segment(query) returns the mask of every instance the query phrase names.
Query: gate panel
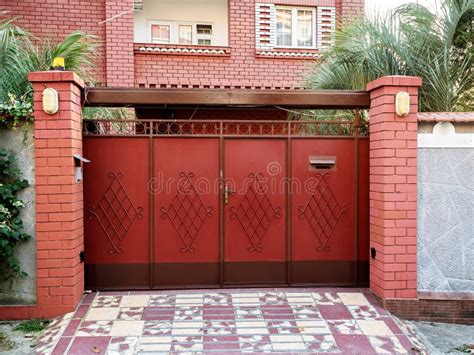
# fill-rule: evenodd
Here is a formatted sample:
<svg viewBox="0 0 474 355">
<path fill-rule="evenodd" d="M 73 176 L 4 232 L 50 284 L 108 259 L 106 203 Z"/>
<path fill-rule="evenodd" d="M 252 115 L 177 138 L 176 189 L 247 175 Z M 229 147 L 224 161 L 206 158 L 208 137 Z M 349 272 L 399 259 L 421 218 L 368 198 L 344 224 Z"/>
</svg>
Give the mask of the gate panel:
<svg viewBox="0 0 474 355">
<path fill-rule="evenodd" d="M 84 156 L 92 161 L 84 166 L 85 256 L 86 289 L 109 289 L 148 288 L 150 283 L 149 272 L 150 253 L 149 222 L 150 218 L 149 197 L 147 186 L 149 178 L 148 139 L 136 138 L 100 138 L 86 137 L 84 141 Z"/>
<path fill-rule="evenodd" d="M 286 142 L 282 140 L 258 140 L 240 139 L 240 140 L 225 140 L 225 174 L 227 187 L 229 191 L 228 202 L 225 206 L 225 251 L 224 282 L 229 285 L 242 284 L 286 284 L 286 204 L 285 190 L 280 185 L 286 175 Z"/>
<path fill-rule="evenodd" d="M 160 287 L 187 286 L 214 286 L 219 284 L 219 191 L 218 187 L 219 167 L 219 138 L 154 138 L 154 182 L 153 186 L 154 204 L 154 285 Z"/>
<path fill-rule="evenodd" d="M 355 149 L 354 140 L 330 138 L 332 139 L 293 139 L 292 144 L 292 200 L 291 279 L 293 284 L 328 284 L 339 285 L 356 283 L 357 244 L 354 231 L 355 223 Z"/>
</svg>

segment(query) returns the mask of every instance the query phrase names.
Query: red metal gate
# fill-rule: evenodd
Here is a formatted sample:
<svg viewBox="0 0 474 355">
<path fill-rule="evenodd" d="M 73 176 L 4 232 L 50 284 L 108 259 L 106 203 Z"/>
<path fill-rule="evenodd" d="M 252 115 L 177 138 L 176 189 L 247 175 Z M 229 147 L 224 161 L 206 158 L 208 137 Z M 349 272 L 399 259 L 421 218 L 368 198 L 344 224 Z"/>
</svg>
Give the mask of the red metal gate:
<svg viewBox="0 0 474 355">
<path fill-rule="evenodd" d="M 352 121 L 225 121 L 97 120 L 85 122 L 84 155 L 93 162 L 85 166 L 85 251 L 86 287 L 93 289 L 159 288 L 186 287 L 214 287 L 252 285 L 358 285 L 368 283 L 368 140 Z"/>
</svg>

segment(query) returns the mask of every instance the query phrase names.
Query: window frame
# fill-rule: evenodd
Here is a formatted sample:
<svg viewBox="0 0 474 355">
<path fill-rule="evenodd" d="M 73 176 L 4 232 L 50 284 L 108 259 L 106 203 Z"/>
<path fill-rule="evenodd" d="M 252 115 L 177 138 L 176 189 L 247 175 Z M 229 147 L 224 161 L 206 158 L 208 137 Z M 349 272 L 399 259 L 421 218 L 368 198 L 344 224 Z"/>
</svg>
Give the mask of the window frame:
<svg viewBox="0 0 474 355">
<path fill-rule="evenodd" d="M 317 28 L 316 23 L 317 19 L 316 14 L 316 7 L 293 6 L 281 5 L 275 5 L 275 18 L 274 22 L 275 34 L 275 48 L 300 49 L 316 49 L 317 47 L 316 35 L 317 35 L 316 30 Z M 278 39 L 277 38 L 278 34 L 276 29 L 277 25 L 276 14 L 279 9 L 284 10 L 291 10 L 291 46 L 277 44 Z M 312 15 L 312 42 L 311 46 L 298 46 L 298 10 L 307 11 L 311 11 Z"/>
<path fill-rule="evenodd" d="M 198 42 L 199 39 L 209 39 L 212 47 L 214 40 L 214 23 L 204 22 L 177 21 L 157 20 L 148 20 L 147 26 L 148 28 L 147 34 L 148 42 L 154 44 L 158 44 L 155 42 L 153 42 L 152 29 L 152 25 L 163 25 L 170 26 L 170 42 L 165 45 L 198 46 L 207 46 L 205 45 L 199 45 Z M 179 43 L 179 27 L 182 26 L 192 26 L 192 39 L 191 44 L 183 44 Z M 211 26 L 212 30 L 212 35 L 202 35 L 197 34 L 197 25 L 207 25 Z"/>
</svg>

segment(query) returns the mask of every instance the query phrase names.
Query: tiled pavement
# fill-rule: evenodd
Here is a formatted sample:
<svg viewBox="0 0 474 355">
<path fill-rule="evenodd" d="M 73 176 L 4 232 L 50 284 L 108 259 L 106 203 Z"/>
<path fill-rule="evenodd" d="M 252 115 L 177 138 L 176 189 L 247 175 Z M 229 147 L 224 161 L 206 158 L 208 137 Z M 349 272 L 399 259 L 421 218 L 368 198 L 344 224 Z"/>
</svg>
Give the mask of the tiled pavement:
<svg viewBox="0 0 474 355">
<path fill-rule="evenodd" d="M 104 292 L 87 294 L 75 312 L 56 320 L 51 324 L 38 344 L 37 353 L 75 354 L 196 353 L 211 353 L 272 352 L 295 353 L 317 352 L 353 354 L 398 353 L 414 353 L 413 349 L 423 350 L 423 347 L 412 330 L 383 310 L 369 291 L 364 289 L 314 289 L 262 289 L 128 292 Z"/>
</svg>

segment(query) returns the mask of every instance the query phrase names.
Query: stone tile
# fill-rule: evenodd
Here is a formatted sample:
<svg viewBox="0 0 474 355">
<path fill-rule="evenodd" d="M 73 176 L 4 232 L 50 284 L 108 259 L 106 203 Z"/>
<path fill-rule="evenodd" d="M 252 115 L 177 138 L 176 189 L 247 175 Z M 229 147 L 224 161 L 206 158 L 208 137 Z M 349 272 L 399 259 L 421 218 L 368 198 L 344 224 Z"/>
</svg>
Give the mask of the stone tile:
<svg viewBox="0 0 474 355">
<path fill-rule="evenodd" d="M 262 334 L 268 334 L 268 329 L 265 322 L 263 320 L 261 321 L 244 321 L 236 322 L 236 324 L 237 334 L 241 335 Z"/>
<path fill-rule="evenodd" d="M 107 351 L 107 355 L 131 355 L 136 354 L 138 345 L 139 337 L 118 337 L 116 338 L 112 338 L 109 344 Z"/>
<path fill-rule="evenodd" d="M 123 296 L 121 301 L 120 303 L 120 307 L 128 307 L 126 308 L 135 307 L 144 307 L 148 306 L 150 300 L 150 296 L 148 295 L 126 295 L 128 296 Z"/>
<path fill-rule="evenodd" d="M 113 320 L 117 319 L 119 311 L 119 307 L 115 307 L 111 308 L 91 308 L 85 318 L 85 320 L 91 321 L 108 320 Z"/>
<path fill-rule="evenodd" d="M 194 306 L 176 306 L 175 309 L 174 320 L 177 321 L 194 320 L 196 321 L 201 320 L 202 322 L 203 316 L 203 311 L 202 307 Z"/>
<path fill-rule="evenodd" d="M 372 346 L 368 339 L 365 335 L 355 335 L 349 334 L 351 335 L 341 334 L 335 334 L 334 337 L 338 346 L 338 347 L 343 354 L 365 354 L 369 355 L 372 354 L 376 354 L 375 350 Z"/>
<path fill-rule="evenodd" d="M 153 336 L 164 335 L 171 336 L 172 328 L 172 322 L 170 321 L 145 321 L 144 325 L 143 334 L 145 336 Z"/>
<path fill-rule="evenodd" d="M 363 333 L 361 329 L 357 323 L 354 319 L 348 319 L 346 320 L 328 320 L 327 322 L 330 329 L 333 334 L 354 335 L 363 335 Z"/>
<path fill-rule="evenodd" d="M 205 321 L 203 327 L 203 333 L 209 335 L 227 335 L 236 334 L 236 323 L 232 321 Z"/>
<path fill-rule="evenodd" d="M 232 297 L 230 294 L 214 293 L 209 293 L 204 295 L 204 301 L 203 299 L 204 304 L 209 305 L 232 305 Z"/>
<path fill-rule="evenodd" d="M 329 334 L 331 333 L 325 321 L 323 320 L 298 320 L 296 321 L 298 328 L 299 332 L 302 334 Z"/>
<path fill-rule="evenodd" d="M 318 293 L 312 292 L 311 294 L 316 303 L 316 305 L 332 305 L 336 303 L 340 303 L 342 302 L 340 298 L 338 297 L 337 293 L 329 292 L 324 292 Z"/>
<path fill-rule="evenodd" d="M 339 349 L 337 345 L 333 336 L 331 335 L 303 335 L 303 339 L 305 343 L 306 347 L 310 352 L 325 353 L 339 352 Z"/>
<path fill-rule="evenodd" d="M 140 352 L 169 352 L 171 349 L 171 343 L 172 339 L 170 335 L 170 337 L 141 337 L 137 349 Z"/>
<path fill-rule="evenodd" d="M 338 293 L 338 296 L 342 301 L 345 305 L 360 306 L 369 306 L 370 304 L 368 300 L 366 298 L 362 293 Z"/>
<path fill-rule="evenodd" d="M 268 352 L 272 351 L 272 347 L 270 337 L 267 335 L 253 334 L 255 335 L 243 335 L 239 336 L 240 348 L 242 352 L 256 353 L 263 352 Z"/>
<path fill-rule="evenodd" d="M 381 320 L 356 320 L 357 323 L 364 334 L 368 336 L 393 336 L 392 332 L 385 322 Z"/>
<path fill-rule="evenodd" d="M 118 317 L 119 320 L 141 320 L 143 312 L 144 307 L 131 307 L 129 308 L 125 307 L 120 309 Z"/>
<path fill-rule="evenodd" d="M 259 319 L 263 318 L 262 312 L 260 307 L 258 306 L 240 306 L 235 308 L 235 318 L 238 319 Z"/>
<path fill-rule="evenodd" d="M 64 338 L 60 338 L 54 349 L 51 354 L 52 355 L 61 355 L 65 354 L 67 349 L 73 338 L 69 337 L 62 337 Z"/>
<path fill-rule="evenodd" d="M 149 305 L 150 307 L 161 306 L 174 306 L 175 304 L 176 296 L 172 295 L 168 295 L 162 294 L 164 295 L 151 295 L 150 298 Z"/>
<path fill-rule="evenodd" d="M 287 293 L 287 300 L 290 305 L 315 305 L 315 302 L 313 298 L 310 293 L 298 294 Z"/>
<path fill-rule="evenodd" d="M 83 304 L 76 311 L 53 321 L 38 342 L 37 354 L 64 353 L 69 346 L 76 353 L 105 353 L 113 354 L 156 353 L 196 353 L 209 352 L 231 354 L 272 352 L 295 353 L 305 353 L 309 352 L 371 354 L 376 353 L 403 353 L 410 350 L 413 344 L 423 350 L 411 340 L 415 335 L 383 309 L 372 295 L 366 291 L 354 292 L 333 288 L 318 292 L 314 289 L 303 291 L 273 289 L 208 292 L 182 291 L 123 293 L 119 292 L 94 294 L 88 298 L 90 304 Z"/>
<path fill-rule="evenodd" d="M 131 336 L 141 336 L 143 332 L 144 325 L 144 321 L 115 321 L 112 327 L 110 334 L 112 336 L 126 337 Z"/>
<path fill-rule="evenodd" d="M 370 342 L 374 348 L 377 354 L 384 354 L 382 353 L 391 354 L 398 354 L 409 353 L 408 349 L 405 349 L 400 342 L 397 337 L 393 336 L 369 336 L 368 338 Z"/>
<path fill-rule="evenodd" d="M 337 304 L 333 305 L 322 305 L 318 307 L 322 317 L 325 319 L 352 319 L 352 315 L 351 314 L 345 305 L 341 304 Z"/>
<path fill-rule="evenodd" d="M 374 307 L 370 305 L 360 306 L 348 305 L 347 307 L 349 311 L 352 315 L 354 319 L 376 319 L 380 317 L 379 313 L 377 311 Z"/>
<path fill-rule="evenodd" d="M 118 307 L 120 303 L 121 299 L 121 296 L 107 296 L 99 295 L 94 298 L 91 305 L 93 307 L 97 307 L 101 308 L 108 307 Z"/>
<path fill-rule="evenodd" d="M 105 354 L 111 337 L 76 337 L 73 341 L 69 349 L 68 354 L 69 355 L 97 354 Z"/>
<path fill-rule="evenodd" d="M 113 321 L 85 321 L 81 323 L 78 329 L 76 336 L 102 336 L 109 335 L 112 327 Z"/>
</svg>

